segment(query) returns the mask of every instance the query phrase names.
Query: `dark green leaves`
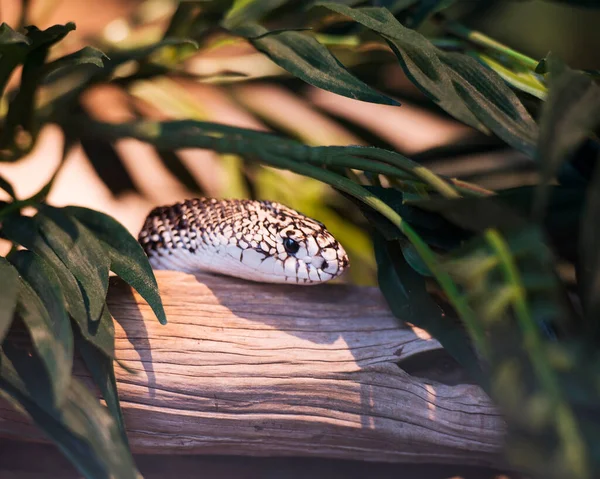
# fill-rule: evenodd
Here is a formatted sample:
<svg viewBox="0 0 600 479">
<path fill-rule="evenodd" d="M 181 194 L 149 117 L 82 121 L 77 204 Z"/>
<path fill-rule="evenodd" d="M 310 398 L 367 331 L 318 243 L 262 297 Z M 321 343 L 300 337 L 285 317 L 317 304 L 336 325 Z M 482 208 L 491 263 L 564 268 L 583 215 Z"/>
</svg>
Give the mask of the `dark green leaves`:
<svg viewBox="0 0 600 479">
<path fill-rule="evenodd" d="M 161 323 L 166 324 L 166 317 L 159 294 L 155 277 L 147 258 L 142 248 L 139 244 L 123 226 L 110 216 L 86 208 L 76 207 L 66 207 L 64 211 L 85 225 L 96 237 L 102 245 L 103 249 L 110 259 L 110 269 L 118 275 L 139 292 L 152 308 Z"/>
<path fill-rule="evenodd" d="M 186 49 L 190 48 L 194 49 L 198 49 L 198 44 L 194 41 L 190 39 L 172 38 L 166 38 L 158 42 L 145 46 L 129 50 L 118 51 L 111 54 L 111 59 L 107 62 L 109 67 L 113 69 L 117 66 L 126 62 L 134 60 L 140 61 L 149 59 L 154 54 L 165 48 Z"/>
<path fill-rule="evenodd" d="M 38 359 L 29 355 L 25 352 L 6 344 L 0 354 L 0 389 L 18 402 L 32 418 L 59 447 L 84 476 L 91 478 L 106 478 L 113 477 L 138 479 L 139 476 L 130 453 L 122 438 L 114 420 L 93 394 L 76 379 L 72 378 L 64 393 L 65 399 L 62 405 L 55 404 L 49 392 L 48 383 L 39 375 L 40 367 Z"/>
<path fill-rule="evenodd" d="M 552 205 L 548 205 L 550 188 L 549 183 L 554 177 L 561 166 L 571 161 L 580 161 L 585 169 L 592 172 L 592 180 L 588 190 L 587 205 L 583 208 L 584 216 L 582 220 L 579 241 L 578 281 L 586 316 L 589 343 L 595 345 L 600 332 L 598 291 L 600 287 L 600 229 L 598 225 L 598 214 L 600 214 L 600 173 L 598 172 L 599 146 L 597 138 L 588 140 L 600 125 L 600 87 L 586 74 L 570 69 L 551 54 L 545 61 L 544 68 L 548 71 L 550 88 L 547 101 L 543 107 L 540 122 L 540 134 L 537 158 L 541 175 L 541 182 L 537 190 L 534 214 L 538 220 L 556 215 Z M 587 140 L 590 145 L 589 151 L 596 150 L 596 154 L 592 153 L 583 158 L 582 147 Z M 577 239 L 577 232 L 571 231 L 573 244 Z"/>
<path fill-rule="evenodd" d="M 578 368 L 576 358 L 578 346 L 573 338 L 581 339 L 581 335 L 570 335 L 575 331 L 561 330 L 557 337 L 547 332 L 564 323 L 571 325 L 564 294 L 554 273 L 552 256 L 536 226 L 528 225 L 522 228 L 501 234 L 496 230 L 489 230 L 457 252 L 446 267 L 463 288 L 466 297 L 486 330 L 480 349 L 484 351 L 489 373 L 490 393 L 505 415 L 509 428 L 508 449 L 513 463 L 542 477 L 574 477 L 581 478 L 596 477 L 591 473 L 589 452 L 599 425 L 597 403 L 583 407 L 581 392 L 589 400 L 598 394 L 591 391 L 599 378 L 592 368 Z M 595 364 L 598 356 L 582 357 L 580 364 Z M 590 414 L 586 420 L 581 413 Z"/>
<path fill-rule="evenodd" d="M 44 239 L 77 280 L 82 292 L 85 306 L 91 321 L 98 321 L 104 307 L 108 283 L 108 277 L 110 262 L 101 246 L 91 233 L 76 220 L 70 217 L 58 208 L 45 207 L 37 217 L 40 232 Z"/>
<path fill-rule="evenodd" d="M 234 29 L 235 34 L 245 37 L 260 51 L 266 54 L 275 63 L 293 75 L 314 86 L 351 98 L 376 103 L 398 106 L 398 102 L 376 91 L 358 79 L 347 70 L 328 49 L 311 36 L 303 33 L 292 31 L 283 31 L 271 32 L 258 25 L 246 24 Z"/>
<path fill-rule="evenodd" d="M 83 208 L 56 208 L 39 204 L 37 215 L 33 218 L 9 215 L 2 221 L 2 232 L 5 237 L 29 250 L 13 252 L 9 258 L 20 274 L 4 259 L 0 258 L 0 285 L 3 289 L 0 301 L 0 325 L 3 335 L 10 324 L 14 310 L 22 320 L 32 341 L 28 352 L 14 347 L 14 337 L 4 342 L 0 366 L 0 389 L 17 401 L 87 477 L 136 477 L 137 473 L 128 449 L 125 428 L 119 402 L 113 365 L 114 341 L 114 324 L 105 302 L 109 268 L 121 275 L 147 298 L 162 322 L 166 321 L 154 276 L 141 247 L 125 228 L 108 216 Z M 69 314 L 80 329 L 76 331 L 77 348 L 100 390 L 112 417 L 93 395 L 71 376 L 73 356 L 73 336 Z"/>
<path fill-rule="evenodd" d="M 4 258 L 0 257 L 0 345 L 13 320 L 13 314 L 17 303 L 18 285 L 18 272 Z"/>
<path fill-rule="evenodd" d="M 4 53 L 11 48 L 15 46 L 26 46 L 31 44 L 31 40 L 24 35 L 15 31 L 7 24 L 3 22 L 0 26 L 0 52 Z"/>
<path fill-rule="evenodd" d="M 12 150 L 12 153 L 5 153 L 5 159 L 14 160 L 31 147 L 31 136 L 34 132 L 34 111 L 36 90 L 41 80 L 47 54 L 50 47 L 63 38 L 71 31 L 75 29 L 75 23 L 68 23 L 64 25 L 56 25 L 42 31 L 33 26 L 27 28 L 27 37 L 29 43 L 25 52 L 21 52 L 13 66 L 23 62 L 23 68 L 20 87 L 16 95 L 10 104 L 5 123 L 0 140 L 0 148 Z"/>
<path fill-rule="evenodd" d="M 52 62 L 45 65 L 43 69 L 43 75 L 48 79 L 56 72 L 65 68 L 70 68 L 78 65 L 91 64 L 99 67 L 103 67 L 105 59 L 109 59 L 106 55 L 98 49 L 89 46 L 70 54 L 62 57 Z"/>
<path fill-rule="evenodd" d="M 73 357 L 73 338 L 69 321 L 64 304 L 64 299 L 56 276 L 50 266 L 38 256 L 29 251 L 20 251 L 10 256 L 10 260 L 20 273 L 19 286 L 19 300 L 16 310 L 17 314 L 21 317 L 30 335 L 34 346 L 48 373 L 53 392 L 55 404 L 61 404 L 70 381 Z"/>
<path fill-rule="evenodd" d="M 469 236 L 461 227 L 457 227 L 441 216 L 415 207 L 405 203 L 404 194 L 396 188 L 364 187 L 382 200 L 402 217 L 429 245 L 446 250 L 450 250 L 457 247 L 464 240 Z M 372 209 L 361 206 L 363 213 L 388 241 L 400 239 L 404 236 L 386 219 Z"/>
<path fill-rule="evenodd" d="M 24 35 L 15 31 L 5 23 L 0 24 L 0 53 L 2 60 L 0 64 L 0 96 L 4 94 L 4 90 L 7 82 L 16 66 L 22 62 L 32 41 Z"/>
<path fill-rule="evenodd" d="M 114 362 L 112 357 L 108 356 L 80 335 L 76 334 L 76 341 L 77 348 L 87 368 L 90 372 L 95 383 L 98 387 L 117 426 L 126 446 L 128 443 L 124 421 L 120 405 L 114 370 Z M 113 321 L 107 308 L 105 308 L 102 320 L 108 323 Z"/>
<path fill-rule="evenodd" d="M 540 121 L 540 132 L 537 155 L 537 159 L 541 175 L 541 181 L 536 202 L 536 215 L 540 219 L 545 210 L 549 182 L 554 176 L 563 162 L 568 161 L 584 141 L 600 124 L 600 87 L 594 83 L 590 77 L 581 72 L 575 71 L 570 69 L 551 54 L 546 60 L 550 78 L 550 87 L 547 100 L 542 109 L 542 115 Z"/>
<path fill-rule="evenodd" d="M 2 232 L 8 239 L 29 249 L 37 254 L 47 262 L 52 268 L 59 281 L 65 300 L 67 311 L 78 325 L 84 337 L 93 343 L 106 354 L 112 357 L 114 353 L 114 327 L 111 320 L 110 324 L 103 321 L 92 321 L 90 313 L 84 300 L 84 294 L 82 287 L 73 274 L 45 239 L 41 233 L 37 215 L 35 218 L 23 217 L 10 217 L 3 221 Z M 92 264 L 87 267 L 93 268 Z"/>
<path fill-rule="evenodd" d="M 475 60 L 463 54 L 444 52 L 436 48 L 421 34 L 400 24 L 387 9 L 372 8 L 354 9 L 334 3 L 319 4 L 347 16 L 377 33 L 386 40 L 396 55 L 407 76 L 425 93 L 442 108 L 451 115 L 467 124 L 484 131 L 491 130 L 513 147 L 522 151 L 529 155 L 533 155 L 537 136 L 537 126 L 515 95 L 500 77 L 480 64 Z"/>
<path fill-rule="evenodd" d="M 436 338 L 442 345 L 470 374 L 475 379 L 479 381 L 483 379 L 478 360 L 462 327 L 457 320 L 445 315 L 441 308 L 436 304 L 426 289 L 425 279 L 408 264 L 402 254 L 402 250 L 398 241 L 386 241 L 380 234 L 374 233 L 374 246 L 378 270 L 378 280 L 379 286 L 390 308 L 396 317 L 402 321 L 406 321 L 426 330 Z"/>
</svg>

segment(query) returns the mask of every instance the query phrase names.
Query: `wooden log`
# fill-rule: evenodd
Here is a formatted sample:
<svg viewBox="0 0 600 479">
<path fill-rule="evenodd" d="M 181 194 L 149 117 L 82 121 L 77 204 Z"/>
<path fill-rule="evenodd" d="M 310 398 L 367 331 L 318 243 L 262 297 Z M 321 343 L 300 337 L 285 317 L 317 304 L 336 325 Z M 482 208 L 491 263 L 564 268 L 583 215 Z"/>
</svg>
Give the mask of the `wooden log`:
<svg viewBox="0 0 600 479">
<path fill-rule="evenodd" d="M 307 456 L 399 462 L 481 465 L 502 465 L 500 456 L 505 428 L 500 415 L 480 388 L 471 384 L 450 385 L 428 379 L 428 363 L 415 367 L 415 359 L 435 357 L 440 351 L 439 343 L 420 330 L 402 325 L 391 315 L 378 289 L 339 285 L 303 287 L 256 284 L 224 277 L 157 271 L 157 277 L 169 323 L 161 326 L 146 303 L 119 279 L 112 278 L 108 299 L 109 308 L 116 320 L 116 358 L 138 374 L 116 367 L 118 387 L 131 446 L 135 453 L 220 454 L 271 456 Z M 40 438 L 41 434 L 5 405 L 0 411 L 0 429 L 16 431 L 21 437 Z M 401 369 L 409 364 L 412 375 Z M 87 376 L 81 368 L 76 375 Z"/>
</svg>

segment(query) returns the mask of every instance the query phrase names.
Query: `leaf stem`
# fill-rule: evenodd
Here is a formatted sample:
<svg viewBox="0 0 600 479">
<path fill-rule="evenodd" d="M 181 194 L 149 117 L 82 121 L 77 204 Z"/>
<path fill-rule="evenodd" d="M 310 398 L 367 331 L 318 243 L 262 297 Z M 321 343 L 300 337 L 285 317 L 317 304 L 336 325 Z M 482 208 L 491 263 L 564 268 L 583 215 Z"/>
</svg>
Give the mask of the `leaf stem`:
<svg viewBox="0 0 600 479">
<path fill-rule="evenodd" d="M 543 387 L 559 413 L 555 420 L 557 428 L 565 449 L 566 458 L 572 467 L 582 468 L 587 462 L 586 445 L 579 433 L 575 417 L 563 395 L 561 389 L 548 361 L 543 360 L 546 356 L 543 343 L 536 325 L 535 321 L 531 315 L 527 300 L 526 290 L 522 282 L 521 277 L 509 247 L 501 235 L 497 230 L 489 229 L 484 234 L 487 242 L 500 260 L 500 264 L 507 282 L 514 286 L 514 293 L 512 302 L 516 318 L 523 334 L 524 346 L 539 379 Z M 582 477 L 587 477 L 586 471 L 579 471 Z"/>
<path fill-rule="evenodd" d="M 442 24 L 446 30 L 459 37 L 469 41 L 474 44 L 491 49 L 500 53 L 522 65 L 523 65 L 532 70 L 535 70 L 539 62 L 538 61 L 519 52 L 495 40 L 480 32 L 469 28 L 457 22 L 446 22 Z"/>
<path fill-rule="evenodd" d="M 336 154 L 348 155 L 349 154 L 367 158 L 379 160 L 389 164 L 395 166 L 421 180 L 425 183 L 429 185 L 443 196 L 449 198 L 456 198 L 460 197 L 454 187 L 450 185 L 444 180 L 423 166 L 397 153 L 373 147 L 353 146 L 346 146 L 344 147 L 320 147 Z"/>
</svg>

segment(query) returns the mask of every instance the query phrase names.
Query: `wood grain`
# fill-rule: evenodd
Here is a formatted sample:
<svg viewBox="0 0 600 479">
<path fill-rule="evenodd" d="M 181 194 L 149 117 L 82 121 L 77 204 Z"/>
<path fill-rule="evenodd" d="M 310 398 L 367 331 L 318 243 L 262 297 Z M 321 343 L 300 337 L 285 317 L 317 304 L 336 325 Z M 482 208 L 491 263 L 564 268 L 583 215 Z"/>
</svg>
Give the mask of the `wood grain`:
<svg viewBox="0 0 600 479">
<path fill-rule="evenodd" d="M 505 426 L 499 414 L 479 387 L 469 384 L 448 385 L 427 378 L 427 367 L 417 368 L 419 377 L 407 373 L 402 367 L 416 358 L 436 358 L 441 346 L 422 331 L 398 325 L 377 289 L 337 285 L 303 287 L 256 284 L 222 277 L 158 271 L 157 276 L 169 323 L 161 326 L 146 303 L 123 282 L 113 277 L 107 304 L 116 321 L 116 357 L 137 375 L 116 367 L 119 392 L 132 448 L 136 453 L 219 454 L 271 456 L 306 456 L 400 462 L 484 465 L 499 465 Z M 40 433 L 4 404 L 0 410 L 0 428 L 31 439 L 41 438 Z M 76 374 L 87 379 L 86 373 L 79 367 Z"/>
</svg>

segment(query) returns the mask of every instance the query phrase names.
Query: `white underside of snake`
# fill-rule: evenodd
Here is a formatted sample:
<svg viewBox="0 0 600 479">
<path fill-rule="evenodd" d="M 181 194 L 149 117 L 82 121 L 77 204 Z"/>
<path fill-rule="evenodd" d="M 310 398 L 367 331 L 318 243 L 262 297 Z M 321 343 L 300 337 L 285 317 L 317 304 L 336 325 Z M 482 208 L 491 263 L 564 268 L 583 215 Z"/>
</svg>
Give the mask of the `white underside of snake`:
<svg viewBox="0 0 600 479">
<path fill-rule="evenodd" d="M 276 202 L 245 200 L 221 200 L 204 198 L 189 200 L 169 206 L 155 208 L 148 216 L 138 238 L 146 253 L 153 268 L 184 271 L 191 273 L 206 271 L 259 282 L 310 285 L 321 283 L 339 276 L 350 264 L 343 248 L 327 230 L 324 225 Z"/>
</svg>

